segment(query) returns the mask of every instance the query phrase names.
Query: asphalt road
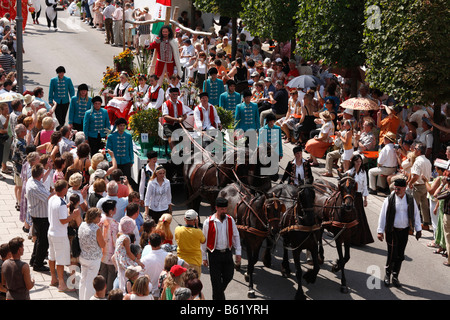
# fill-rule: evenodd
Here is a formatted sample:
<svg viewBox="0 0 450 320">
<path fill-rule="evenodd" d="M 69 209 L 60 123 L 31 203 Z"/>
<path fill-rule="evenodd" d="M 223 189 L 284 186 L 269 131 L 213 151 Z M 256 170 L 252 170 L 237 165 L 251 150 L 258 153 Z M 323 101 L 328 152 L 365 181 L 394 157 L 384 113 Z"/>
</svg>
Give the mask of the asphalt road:
<svg viewBox="0 0 450 320">
<path fill-rule="evenodd" d="M 434 254 L 426 245 L 432 238 L 432 232 L 423 231 L 423 238 L 417 241 L 414 237 L 410 237 L 406 251 L 406 258 L 400 276 L 402 288 L 385 288 L 381 282 L 384 275 L 384 266 L 386 258 L 386 243 L 376 240 L 376 229 L 379 212 L 383 198 L 370 195 L 366 212 L 375 242 L 366 246 L 351 249 L 351 258 L 346 267 L 346 276 L 350 293 L 344 294 L 339 292 L 340 274 L 331 273 L 331 262 L 337 258 L 336 250 L 330 245 L 325 245 L 325 262 L 321 267 L 316 283 L 308 285 L 302 284 L 308 298 L 314 300 L 440 300 L 450 298 L 450 285 L 449 269 L 442 265 L 443 257 Z M 112 66 L 112 58 L 122 50 L 104 43 L 104 37 L 101 33 L 80 22 L 79 17 L 69 17 L 66 12 L 60 12 L 58 23 L 59 32 L 49 31 L 44 23 L 45 18 L 41 17 L 41 25 L 28 24 L 24 38 L 24 85 L 30 90 L 37 86 L 42 86 L 47 96 L 50 78 L 55 76 L 55 69 L 60 65 L 65 66 L 68 76 L 72 78 L 75 87 L 82 83 L 88 84 L 97 94 L 101 87 L 100 81 L 107 66 Z M 293 273 L 289 278 L 281 278 L 280 269 L 282 255 L 281 240 L 273 251 L 272 268 L 265 268 L 260 261 L 256 266 L 254 276 L 256 295 L 255 300 L 293 300 L 297 284 Z M 247 300 L 247 287 L 244 277 L 246 266 L 246 255 L 244 250 L 242 271 L 236 271 L 233 279 L 226 291 L 226 298 L 232 300 Z M 211 291 L 208 270 L 203 268 L 202 281 L 204 285 L 204 293 L 207 299 L 211 299 Z M 187 207 L 175 206 L 173 228 L 183 222 L 183 215 Z M 181 185 L 174 189 L 174 205 L 181 203 L 186 199 Z M 287 162 L 292 159 L 292 145 L 285 146 L 285 155 L 280 166 L 284 168 Z M 200 209 L 201 221 L 210 213 L 209 208 L 205 205 Z M 314 176 L 323 171 L 323 163 L 320 168 L 313 168 Z M 302 268 L 306 271 L 305 257 L 302 253 Z M 295 269 L 291 258 L 291 271 Z"/>
</svg>

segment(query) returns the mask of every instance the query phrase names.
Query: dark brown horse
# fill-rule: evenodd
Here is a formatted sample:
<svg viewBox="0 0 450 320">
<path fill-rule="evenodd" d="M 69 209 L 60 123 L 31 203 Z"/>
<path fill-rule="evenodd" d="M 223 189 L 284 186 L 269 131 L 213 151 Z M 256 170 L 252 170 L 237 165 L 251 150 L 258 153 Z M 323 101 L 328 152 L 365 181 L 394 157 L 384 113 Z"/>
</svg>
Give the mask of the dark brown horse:
<svg viewBox="0 0 450 320">
<path fill-rule="evenodd" d="M 229 184 L 238 180 L 249 188 L 253 192 L 260 191 L 264 192 L 271 187 L 271 181 L 269 176 L 260 176 L 262 166 L 257 158 L 252 158 L 252 154 L 247 147 L 243 154 L 243 158 L 238 158 L 240 155 L 232 150 L 226 152 L 221 162 L 215 162 L 213 158 L 206 157 L 206 160 L 199 163 L 194 163 L 194 155 L 188 158 L 187 162 L 184 166 L 183 171 L 184 180 L 188 195 L 188 200 L 190 203 L 190 207 L 199 212 L 201 200 L 204 200 L 211 205 L 211 212 L 213 212 L 215 200 L 220 190 Z"/>
<path fill-rule="evenodd" d="M 315 181 L 314 186 L 316 191 L 315 206 L 316 214 L 322 218 L 322 227 L 333 234 L 333 240 L 335 241 L 338 254 L 338 259 L 332 267 L 333 272 L 341 271 L 341 287 L 340 289 L 342 293 L 347 293 L 348 289 L 344 270 L 346 264 L 350 258 L 350 248 L 352 235 L 355 229 L 354 226 L 358 224 L 357 215 L 354 205 L 354 201 L 357 190 L 357 183 L 354 178 L 354 175 L 345 174 L 341 175 L 337 187 L 333 184 L 323 180 Z"/>
<path fill-rule="evenodd" d="M 320 221 L 314 214 L 314 207 L 315 191 L 313 185 L 308 182 L 297 186 L 290 184 L 277 186 L 273 193 L 273 197 L 278 199 L 286 205 L 286 210 L 281 219 L 280 226 L 280 234 L 283 238 L 283 250 L 282 275 L 286 277 L 289 276 L 290 272 L 288 252 L 292 252 L 296 269 L 296 276 L 298 284 L 298 288 L 295 297 L 296 300 L 302 300 L 306 299 L 301 285 L 302 273 L 300 258 L 301 251 L 304 249 L 308 250 L 312 255 L 314 268 L 306 272 L 303 277 L 308 283 L 315 283 L 319 269 L 320 271 L 318 252 L 319 254 L 318 245 L 322 235 Z"/>
<path fill-rule="evenodd" d="M 255 298 L 255 293 L 253 287 L 253 275 L 254 267 L 258 260 L 261 247 L 265 239 L 273 239 L 278 232 L 280 220 L 280 215 L 283 211 L 282 206 L 278 199 L 272 198 L 270 191 L 266 194 L 262 194 L 254 196 L 243 184 L 233 183 L 227 186 L 220 191 L 219 196 L 228 199 L 228 212 L 235 220 L 242 241 L 246 248 L 248 264 L 247 271 L 245 277 L 248 282 L 248 298 Z M 274 241 L 268 241 L 263 260 L 265 266 L 270 266 L 271 245 Z"/>
</svg>

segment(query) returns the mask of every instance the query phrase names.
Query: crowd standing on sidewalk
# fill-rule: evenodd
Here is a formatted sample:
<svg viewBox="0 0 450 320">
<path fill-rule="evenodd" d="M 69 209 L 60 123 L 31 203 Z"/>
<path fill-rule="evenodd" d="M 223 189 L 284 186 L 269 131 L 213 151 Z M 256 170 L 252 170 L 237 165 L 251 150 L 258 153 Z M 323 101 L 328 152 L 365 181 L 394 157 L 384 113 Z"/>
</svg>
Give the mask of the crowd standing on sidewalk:
<svg viewBox="0 0 450 320">
<path fill-rule="evenodd" d="M 184 215 L 185 225 L 176 228 L 174 237 L 170 231 L 172 190 L 164 168 L 156 163 L 154 154 L 149 153 L 149 163 L 141 170 L 140 181 L 131 181 L 131 169 L 134 165 L 132 136 L 126 131 L 130 114 L 114 118 L 101 96 L 87 97 L 88 86 L 84 84 L 74 89 L 68 68 L 56 66 L 56 76 L 49 80 L 49 93 L 38 87 L 23 91 L 24 98 L 0 103 L 0 153 L 3 174 L 12 175 L 15 185 L 16 209 L 26 237 L 35 243 L 30 262 L 22 261 L 24 238 L 15 238 L 1 245 L 1 297 L 8 299 L 29 299 L 29 291 L 33 286 L 29 271 L 52 273 L 51 284 L 63 292 L 71 292 L 75 288 L 64 280 L 66 267 L 74 263 L 81 268 L 80 299 L 112 299 L 118 296 L 127 300 L 204 298 L 201 292 L 202 285 L 201 266 L 209 267 L 214 299 L 224 299 L 226 286 L 233 276 L 232 252 L 240 262 L 241 251 L 238 232 L 233 218 L 225 214 L 226 199 L 216 199 L 216 211 L 200 229 L 197 212 L 189 208 Z M 257 39 L 240 27 L 238 48 L 235 59 L 231 60 L 231 22 L 223 18 L 221 30 L 204 30 L 201 12 L 197 12 L 195 21 L 190 22 L 183 11 L 178 20 L 185 27 L 211 32 L 210 36 L 199 36 L 178 28 L 162 27 L 158 36 L 151 35 L 149 25 L 138 25 L 131 22 L 151 20 L 150 8 L 134 9 L 133 2 L 125 0 L 124 12 L 120 0 L 84 0 L 71 2 L 68 6 L 69 14 L 79 11 L 84 22 L 105 35 L 105 44 L 127 47 L 137 53 L 152 49 L 159 58 L 158 75 L 143 75 L 144 108 L 159 108 L 167 137 L 189 115 L 193 116 L 197 131 L 221 127 L 217 107 L 231 111 L 240 129 L 260 132 L 275 130 L 280 133 L 280 141 L 268 141 L 278 145 L 279 157 L 283 157 L 283 145 L 295 145 L 295 160 L 287 167 L 298 177 L 304 177 L 308 167 L 321 167 L 317 159 L 326 159 L 325 177 L 333 177 L 335 172 L 357 174 L 359 184 L 359 218 L 364 221 L 368 195 L 387 195 L 377 231 L 378 240 L 391 239 L 393 230 L 402 229 L 400 247 L 408 237 L 409 225 L 392 220 L 396 210 L 408 216 L 407 206 L 412 206 L 416 231 L 429 230 L 435 237 L 428 245 L 447 258 L 443 265 L 450 266 L 447 249 L 450 244 L 450 166 L 450 146 L 441 154 L 431 154 L 435 127 L 449 133 L 450 123 L 433 123 L 433 107 L 425 106 L 404 107 L 400 101 L 362 83 L 354 97 L 350 94 L 350 82 L 319 61 L 306 61 L 300 56 L 291 54 L 290 43 L 278 43 L 270 55 L 261 48 L 268 39 Z M 11 31 L 6 14 L 0 21 L 0 97 L 19 91 L 15 77 L 15 52 L 9 41 Z M 112 97 L 122 114 L 130 101 L 128 76 L 125 71 Z M 342 103 L 352 97 L 367 98 L 381 107 L 374 111 L 358 111 L 342 108 Z M 200 102 L 192 109 L 181 96 L 180 85 L 193 84 L 199 92 Z M 385 282 L 390 283 L 391 272 L 397 285 L 403 255 L 403 251 L 387 262 L 388 277 Z M 316 84 L 304 88 L 290 87 L 290 81 L 299 76 L 315 76 Z M 371 230 L 362 222 L 361 235 L 358 246 L 372 243 Z M 160 90 L 160 78 L 170 79 L 171 84 L 167 91 Z M 441 108 L 445 119 L 450 119 L 450 105 L 446 104 Z M 282 178 L 281 183 L 299 184 L 299 180 Z M 450 145 L 446 134 L 438 137 L 443 145 Z M 122 31 L 122 16 L 126 16 L 125 37 Z M 33 23 L 39 23 L 39 10 L 33 16 Z M 402 207 L 389 199 L 397 199 L 406 207 Z"/>
</svg>

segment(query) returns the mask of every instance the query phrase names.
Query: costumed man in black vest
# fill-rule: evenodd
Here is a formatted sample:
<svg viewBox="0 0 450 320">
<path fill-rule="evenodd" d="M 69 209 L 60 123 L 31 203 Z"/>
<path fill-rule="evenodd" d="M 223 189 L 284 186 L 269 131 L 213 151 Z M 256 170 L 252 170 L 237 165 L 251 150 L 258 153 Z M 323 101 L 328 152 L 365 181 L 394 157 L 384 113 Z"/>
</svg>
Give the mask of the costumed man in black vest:
<svg viewBox="0 0 450 320">
<path fill-rule="evenodd" d="M 410 231 L 416 230 L 416 239 L 418 240 L 421 236 L 421 222 L 420 213 L 417 205 L 412 195 L 406 193 L 407 184 L 405 179 L 397 179 L 394 183 L 394 191 L 384 200 L 380 214 L 377 231 L 379 240 L 383 241 L 385 233 L 386 238 L 388 255 L 386 265 L 386 274 L 384 280 L 385 285 L 390 286 L 392 274 L 392 284 L 397 287 L 401 287 L 398 277 L 404 257 L 405 248 L 407 244 Z"/>
<path fill-rule="evenodd" d="M 281 183 L 284 183 L 287 179 L 289 184 L 299 185 L 304 184 L 312 184 L 314 180 L 311 168 L 310 163 L 304 159 L 302 153 L 303 149 L 300 145 L 293 148 L 293 152 L 295 159 L 292 161 L 288 162 L 281 180 Z"/>
<path fill-rule="evenodd" d="M 232 252 L 231 250 L 234 246 L 236 258 L 236 264 L 239 265 L 241 261 L 241 249 L 239 233 L 233 218 L 227 214 L 228 200 L 218 197 L 216 200 L 216 213 L 207 218 L 204 222 L 203 227 L 203 233 L 206 239 L 205 243 L 201 245 L 202 251 L 203 266 L 209 266 L 210 275 L 213 294 L 213 300 L 225 300 L 225 290 L 229 282 L 233 279 L 234 271 L 234 266 Z"/>
</svg>

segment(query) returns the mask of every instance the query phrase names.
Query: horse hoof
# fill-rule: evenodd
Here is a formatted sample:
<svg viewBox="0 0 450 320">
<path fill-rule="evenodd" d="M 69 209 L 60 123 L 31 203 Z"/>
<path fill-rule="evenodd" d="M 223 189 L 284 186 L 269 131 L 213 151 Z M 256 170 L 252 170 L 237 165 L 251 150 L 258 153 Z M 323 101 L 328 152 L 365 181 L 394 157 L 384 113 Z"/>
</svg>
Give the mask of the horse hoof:
<svg viewBox="0 0 450 320">
<path fill-rule="evenodd" d="M 251 291 L 248 291 L 247 297 L 250 298 L 254 299 L 255 297 L 256 299 L 255 291 L 253 290 L 249 290 Z"/>
<path fill-rule="evenodd" d="M 235 264 L 235 270 L 240 271 L 241 264 Z"/>
<path fill-rule="evenodd" d="M 344 294 L 347 294 L 349 291 L 347 286 L 341 286 L 340 288 L 340 292 Z"/>
</svg>

